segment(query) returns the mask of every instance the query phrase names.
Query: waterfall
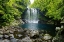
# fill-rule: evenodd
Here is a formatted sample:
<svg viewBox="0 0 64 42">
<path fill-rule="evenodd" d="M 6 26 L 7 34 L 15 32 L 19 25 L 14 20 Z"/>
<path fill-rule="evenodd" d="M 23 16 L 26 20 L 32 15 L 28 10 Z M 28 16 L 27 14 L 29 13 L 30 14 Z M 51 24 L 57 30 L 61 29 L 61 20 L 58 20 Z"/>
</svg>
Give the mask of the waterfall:
<svg viewBox="0 0 64 42">
<path fill-rule="evenodd" d="M 26 18 L 26 22 L 31 23 L 38 23 L 38 10 L 34 8 L 28 8 L 26 14 L 25 18 L 26 16 L 25 20 Z"/>
<path fill-rule="evenodd" d="M 26 22 L 29 23 L 38 23 L 38 10 L 35 8 L 29 8 L 30 4 L 31 4 L 35 1 L 34 0 L 30 0 L 29 3 L 31 3 L 27 5 L 27 9 L 25 17 Z"/>
<path fill-rule="evenodd" d="M 29 3 L 27 6 L 27 10 L 25 14 L 25 20 L 27 24 L 27 26 L 26 27 L 33 30 L 39 30 L 37 28 L 38 24 L 38 20 L 39 22 L 38 17 L 38 10 L 36 8 L 32 8 L 28 7 L 31 5 Z M 30 0 L 29 2 L 32 4 L 34 1 L 35 0 Z M 32 2 L 30 2 L 30 1 L 31 1 Z"/>
</svg>

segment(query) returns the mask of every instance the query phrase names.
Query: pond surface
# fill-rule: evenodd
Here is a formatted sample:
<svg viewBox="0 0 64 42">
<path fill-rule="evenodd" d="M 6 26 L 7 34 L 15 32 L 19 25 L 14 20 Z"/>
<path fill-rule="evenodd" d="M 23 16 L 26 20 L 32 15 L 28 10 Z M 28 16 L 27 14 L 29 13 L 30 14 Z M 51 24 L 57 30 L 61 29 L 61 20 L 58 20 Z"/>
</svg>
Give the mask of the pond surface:
<svg viewBox="0 0 64 42">
<path fill-rule="evenodd" d="M 26 23 L 22 25 L 19 25 L 23 28 L 25 28 L 35 30 L 44 30 L 48 32 L 46 33 L 49 33 L 54 36 L 55 34 L 55 26 L 51 24 L 47 24 L 37 23 Z"/>
</svg>

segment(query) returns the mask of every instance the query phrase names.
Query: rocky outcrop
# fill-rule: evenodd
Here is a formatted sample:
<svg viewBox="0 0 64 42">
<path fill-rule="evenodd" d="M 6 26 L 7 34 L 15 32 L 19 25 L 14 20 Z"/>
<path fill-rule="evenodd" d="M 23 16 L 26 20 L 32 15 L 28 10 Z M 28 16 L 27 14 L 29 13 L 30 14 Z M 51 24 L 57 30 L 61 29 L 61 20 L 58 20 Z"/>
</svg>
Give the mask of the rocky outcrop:
<svg viewBox="0 0 64 42">
<path fill-rule="evenodd" d="M 47 32 L 43 30 L 40 30 L 40 31 L 39 30 L 31 30 L 26 28 L 25 29 L 22 29 L 21 27 L 18 26 L 13 26 L 11 27 L 10 25 L 9 27 L 5 27 L 4 29 L 0 29 L 0 41 L 3 42 L 5 41 L 5 42 L 7 41 L 8 42 L 10 41 L 10 42 L 42 42 L 42 41 L 47 42 L 45 40 L 53 39 L 49 36 L 49 34 L 45 34 Z M 44 40 L 44 39 L 46 39 Z"/>
<path fill-rule="evenodd" d="M 32 38 L 31 40 L 30 37 L 26 37 L 22 39 L 21 42 L 32 42 Z"/>
</svg>

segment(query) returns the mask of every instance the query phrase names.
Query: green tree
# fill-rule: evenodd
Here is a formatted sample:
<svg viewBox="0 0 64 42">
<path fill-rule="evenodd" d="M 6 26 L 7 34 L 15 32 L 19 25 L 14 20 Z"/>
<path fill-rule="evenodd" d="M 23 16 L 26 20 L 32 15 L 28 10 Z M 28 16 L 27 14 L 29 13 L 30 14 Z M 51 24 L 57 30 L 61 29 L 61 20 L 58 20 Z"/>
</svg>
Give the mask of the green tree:
<svg viewBox="0 0 64 42">
<path fill-rule="evenodd" d="M 32 3 L 31 7 L 38 8 L 42 11 L 45 11 L 46 12 L 45 16 L 46 16 L 53 19 L 54 20 L 60 20 L 64 15 L 64 0 L 35 0 L 33 4 Z"/>
<path fill-rule="evenodd" d="M 28 0 L 0 0 L 0 27 L 3 26 L 4 26 L 8 25 L 16 19 L 20 17 L 21 17 L 22 12 L 23 13 L 26 8 Z"/>
</svg>

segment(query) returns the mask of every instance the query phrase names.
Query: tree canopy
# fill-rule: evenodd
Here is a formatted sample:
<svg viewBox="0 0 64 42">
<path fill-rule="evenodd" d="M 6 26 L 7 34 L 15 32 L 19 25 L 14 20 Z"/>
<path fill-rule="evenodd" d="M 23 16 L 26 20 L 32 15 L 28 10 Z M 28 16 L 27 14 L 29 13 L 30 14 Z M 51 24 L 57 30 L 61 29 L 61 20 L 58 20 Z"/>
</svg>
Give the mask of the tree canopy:
<svg viewBox="0 0 64 42">
<path fill-rule="evenodd" d="M 64 0 L 34 0 L 34 3 L 29 7 L 32 7 L 40 9 L 41 11 L 45 11 L 46 12 L 45 16 L 46 16 L 53 19 L 54 20 L 61 20 L 59 19 L 63 18 L 64 14 Z"/>
<path fill-rule="evenodd" d="M 24 11 L 26 9 L 27 3 L 30 1 L 28 0 L 0 0 L 0 26 L 3 26 L 8 25 L 16 19 L 16 18 L 21 17 L 21 15 Z"/>
</svg>

